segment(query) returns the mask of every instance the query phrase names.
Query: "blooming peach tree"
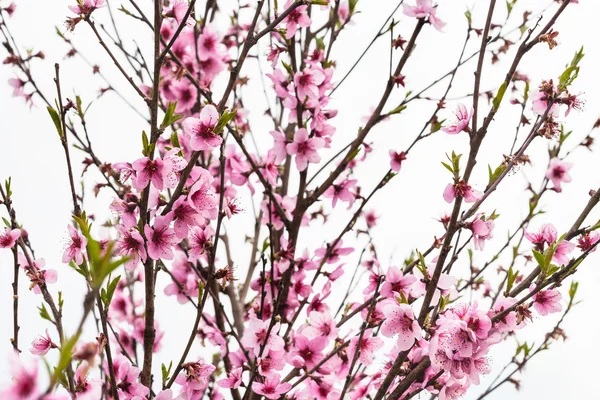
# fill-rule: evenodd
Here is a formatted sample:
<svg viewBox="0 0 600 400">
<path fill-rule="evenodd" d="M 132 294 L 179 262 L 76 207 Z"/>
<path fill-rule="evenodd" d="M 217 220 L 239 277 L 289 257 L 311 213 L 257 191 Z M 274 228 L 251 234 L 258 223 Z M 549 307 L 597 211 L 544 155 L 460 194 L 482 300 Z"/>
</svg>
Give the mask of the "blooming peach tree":
<svg viewBox="0 0 600 400">
<path fill-rule="evenodd" d="M 9 83 L 16 97 L 33 107 L 48 107 L 48 130 L 55 131 L 63 149 L 72 206 L 72 219 L 64 222 L 66 242 L 61 265 L 46 266 L 18 216 L 28 212 L 13 202 L 14 183 L 7 175 L 0 191 L 4 227 L 0 234 L 0 251 L 13 254 L 14 263 L 11 352 L 5 351 L 4 363 L 11 357 L 12 379 L 1 386 L 2 399 L 346 399 L 411 399 L 426 392 L 441 399 L 458 399 L 494 370 L 500 374 L 480 399 L 507 383 L 515 384 L 524 364 L 562 336 L 561 322 L 576 303 L 577 282 L 565 285 L 599 243 L 598 224 L 588 217 L 600 199 L 600 189 L 579 194 L 590 197 L 568 230 L 560 231 L 543 214 L 541 198 L 553 192 L 558 197 L 571 180 L 571 154 L 592 148 L 592 135 L 573 145 L 568 128 L 569 112 L 582 109 L 582 99 L 573 93 L 584 50 L 577 50 L 560 76 L 530 78 L 518 69 L 534 47 L 549 52 L 559 43 L 555 22 L 578 1 L 559 0 L 542 9 L 514 16 L 515 1 L 486 0 L 486 17 L 479 21 L 468 10 L 463 21 L 466 37 L 461 53 L 446 62 L 448 72 L 440 77 L 411 76 L 404 67 L 421 62 L 414 51 L 424 31 L 444 32 L 444 1 L 400 0 L 371 43 L 387 41 L 385 54 L 371 55 L 391 64 L 376 105 L 352 135 L 336 133 L 335 93 L 354 70 L 340 71 L 331 55 L 339 37 L 357 28 L 361 8 L 377 7 L 373 2 L 350 0 L 252 0 L 227 4 L 211 0 L 125 0 L 119 9 L 109 0 L 73 0 L 58 34 L 72 58 L 85 57 L 72 43 L 82 30 L 98 39 L 85 44 L 86 52 L 99 51 L 123 82 L 104 90 L 136 96 L 127 104 L 146 120 L 136 159 L 104 160 L 94 151 L 86 115 L 93 105 L 62 84 L 59 63 L 51 77 L 35 72 L 45 54 L 24 48 L 9 28 L 20 20 L 14 4 L 1 4 L 0 15 L 4 65 L 15 72 Z M 469 142 L 464 155 L 448 149 L 446 158 L 434 161 L 448 184 L 435 190 L 448 207 L 429 243 L 402 243 L 405 261 L 387 262 L 378 256 L 378 218 L 392 218 L 394 210 L 370 210 L 369 204 L 409 164 L 429 161 L 410 157 L 413 149 L 448 135 Z M 542 169 L 540 182 L 530 182 L 526 214 L 507 235 L 495 228 L 502 212 L 486 205 L 496 191 L 523 190 L 502 184 L 518 169 Z M 425 104 L 435 107 L 412 142 L 404 148 L 379 148 L 370 142 L 373 131 L 394 118 L 412 118 L 411 110 Z M 512 148 L 497 165 L 489 166 L 479 153 L 500 108 L 519 109 L 516 132 L 504 135 Z M 491 361 L 490 350 L 529 326 L 556 313 L 562 318 L 537 347 L 521 342 L 505 369 Z M 156 318 L 156 310 L 171 297 L 177 301 L 169 313 L 194 324 L 182 342 L 168 343 L 164 332 L 185 330 Z M 47 329 L 30 344 L 19 339 L 22 315 L 38 315 Z M 111 193 L 110 217 L 100 221 L 84 195 L 91 185 L 94 195 Z M 482 77 L 501 57 L 509 66 L 493 91 L 481 89 Z M 474 71 L 465 97 L 451 100 L 449 93 L 458 71 Z M 127 40 L 127 27 L 114 24 L 115 12 L 143 31 L 147 49 Z M 366 181 L 357 174 L 376 153 L 389 157 L 387 170 L 372 171 Z M 66 290 L 70 285 L 85 288 L 81 314 L 63 313 L 64 302 L 78 302 Z M 528 150 L 534 141 L 548 147 L 549 159 L 531 165 Z M 268 108 L 263 116 L 249 111 L 258 96 L 266 96 Z M 18 301 L 26 295 L 39 300 L 39 311 L 26 309 Z M 249 80 L 262 81 L 263 93 L 242 90 Z M 253 128 L 255 118 L 267 118 L 273 126 L 266 130 Z M 489 168 L 488 182 L 471 178 L 478 168 Z M 39 80 L 55 80 L 54 92 L 40 90 Z M 72 269 L 78 274 L 67 283 L 56 278 Z M 245 214 L 254 221 L 249 227 L 235 222 Z M 28 280 L 30 293 L 19 289 L 19 280 Z M 465 49 L 473 42 L 478 48 L 472 55 Z M 400 28 L 413 30 L 408 36 L 399 35 Z M 86 174 L 96 169 L 99 182 Z M 249 63 L 261 65 L 264 70 L 249 69 Z M 356 66 L 367 52 L 356 54 Z"/>
</svg>

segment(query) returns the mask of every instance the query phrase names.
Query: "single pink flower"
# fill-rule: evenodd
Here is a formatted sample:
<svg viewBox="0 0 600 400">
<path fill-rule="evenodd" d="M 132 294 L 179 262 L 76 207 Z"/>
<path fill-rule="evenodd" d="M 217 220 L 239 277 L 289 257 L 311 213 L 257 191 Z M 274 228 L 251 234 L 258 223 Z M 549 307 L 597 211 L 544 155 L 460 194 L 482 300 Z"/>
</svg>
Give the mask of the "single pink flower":
<svg viewBox="0 0 600 400">
<path fill-rule="evenodd" d="M 370 366 L 373 362 L 375 353 L 376 355 L 384 345 L 384 341 L 380 337 L 373 336 L 372 329 L 366 329 L 363 334 L 360 344 L 358 346 L 359 334 L 352 338 L 349 347 L 349 353 L 353 355 L 357 351 L 359 351 L 359 361 L 366 366 Z"/>
<path fill-rule="evenodd" d="M 345 256 L 352 253 L 355 249 L 352 247 L 342 247 L 344 241 L 339 240 L 334 248 L 330 250 L 330 243 L 324 248 L 320 248 L 315 251 L 315 255 L 323 258 L 327 255 L 326 263 L 331 264 L 335 263 L 339 261 L 341 256 Z"/>
<path fill-rule="evenodd" d="M 351 208 L 355 200 L 356 200 L 357 192 L 356 186 L 358 181 L 355 179 L 344 179 L 342 182 L 333 184 L 327 189 L 323 195 L 324 198 L 332 198 L 332 207 L 336 206 L 338 199 L 348 203 L 348 208 Z"/>
<path fill-rule="evenodd" d="M 272 400 L 276 400 L 282 397 L 282 395 L 291 390 L 292 386 L 289 382 L 281 383 L 280 380 L 280 376 L 277 374 L 270 375 L 272 376 L 265 377 L 263 382 L 254 382 L 252 385 L 252 391 L 260 395 L 264 396 L 268 399 Z"/>
<path fill-rule="evenodd" d="M 148 225 L 144 226 L 144 231 L 147 241 L 148 256 L 155 260 L 161 259 L 172 260 L 173 258 L 172 246 L 176 244 L 181 240 L 177 238 L 174 230 L 170 227 L 171 217 L 169 214 L 164 216 L 157 216 L 152 227 Z"/>
<path fill-rule="evenodd" d="M 212 228 L 208 227 L 205 229 L 195 226 L 190 229 L 188 240 L 189 246 L 189 261 L 192 262 L 196 261 L 212 246 L 211 241 L 212 232 Z"/>
<path fill-rule="evenodd" d="M 73 260 L 74 260 L 77 265 L 83 264 L 83 251 L 85 250 L 87 243 L 87 239 L 78 232 L 73 226 L 69 225 L 68 229 L 70 237 L 70 240 L 63 254 L 62 261 L 64 263 L 68 263 Z"/>
<path fill-rule="evenodd" d="M 297 72 L 294 76 L 294 82 L 299 100 L 302 102 L 307 98 L 314 100 L 319 100 L 319 87 L 324 81 L 326 77 L 322 71 L 316 67 L 311 68 L 307 68 L 302 71 Z"/>
<path fill-rule="evenodd" d="M 543 116 L 548 108 L 549 101 L 548 94 L 541 91 L 537 91 L 530 95 L 532 103 L 532 108 L 535 113 L 541 116 Z M 548 112 L 548 115 L 556 118 L 559 116 L 560 110 L 559 104 L 554 103 Z M 554 87 L 554 91 L 556 91 L 556 87 Z"/>
<path fill-rule="evenodd" d="M 242 345 L 248 350 L 253 350 L 257 357 L 260 353 L 260 349 L 263 345 L 264 347 L 263 353 L 270 350 L 277 351 L 281 351 L 284 347 L 284 343 L 283 338 L 278 335 L 280 323 L 276 323 L 271 330 L 268 339 L 267 334 L 270 321 L 262 321 L 252 315 L 248 322 L 241 341 Z"/>
<path fill-rule="evenodd" d="M 549 168 L 546 174 L 546 178 L 552 181 L 554 186 L 553 189 L 557 192 L 562 192 L 561 184 L 562 182 L 567 183 L 572 181 L 572 179 L 568 172 L 572 168 L 573 164 L 568 162 L 563 161 L 555 157 L 550 162 Z"/>
<path fill-rule="evenodd" d="M 25 400 L 38 400 L 41 393 L 38 387 L 38 380 L 37 365 L 35 364 L 27 366 L 23 364 L 18 354 L 19 353 L 12 353 L 10 365 L 12 381 L 10 385 L 2 390 L 0 390 L 0 398 L 4 399 Z"/>
<path fill-rule="evenodd" d="M 413 346 L 415 340 L 421 338 L 421 330 L 419 325 L 415 318 L 411 307 L 406 304 L 391 303 L 383 308 L 383 314 L 385 315 L 385 319 L 381 327 L 381 333 L 387 337 L 393 337 L 398 334 L 397 346 L 400 351 L 405 351 L 409 349 Z"/>
<path fill-rule="evenodd" d="M 31 353 L 39 356 L 46 355 L 49 350 L 53 348 L 59 348 L 54 342 L 53 344 L 47 329 L 45 335 L 41 335 L 37 337 L 33 340 L 31 349 L 30 350 Z"/>
<path fill-rule="evenodd" d="M 400 269 L 396 267 L 392 266 L 387 269 L 385 282 L 383 284 L 381 288 L 381 295 L 385 297 L 394 297 L 394 295 L 402 293 L 407 299 L 411 290 L 411 287 L 416 280 L 416 278 L 413 274 L 404 275 Z"/>
<path fill-rule="evenodd" d="M 146 156 L 135 161 L 132 166 L 136 172 L 136 176 L 132 181 L 133 185 L 136 190 L 141 191 L 151 182 L 156 189 L 160 191 L 164 188 L 165 169 L 163 160 L 159 159 L 151 160 Z"/>
<path fill-rule="evenodd" d="M 562 311 L 562 306 L 560 302 L 562 298 L 561 294 L 558 290 L 554 289 L 548 290 L 542 290 L 536 293 L 533 297 L 533 305 L 536 310 L 540 315 L 545 316 L 551 313 L 554 313 Z M 535 285 L 533 283 L 530 287 L 530 291 L 533 291 L 535 289 Z"/>
<path fill-rule="evenodd" d="M 590 252 L 594 252 L 597 248 L 593 246 L 600 240 L 600 235 L 596 230 L 591 232 L 583 234 L 578 237 L 578 243 L 577 247 L 584 251 L 584 252 L 590 250 Z"/>
<path fill-rule="evenodd" d="M 136 268 L 140 261 L 145 262 L 147 258 L 147 256 L 144 244 L 144 240 L 140 233 L 135 229 L 128 229 L 124 226 L 118 224 L 116 227 L 120 235 L 115 244 L 115 251 L 117 255 L 128 257 L 130 258 L 125 265 L 126 270 L 132 270 Z"/>
<path fill-rule="evenodd" d="M 174 203 L 172 210 L 174 223 L 174 228 L 176 235 L 179 239 L 185 239 L 188 235 L 189 227 L 197 226 L 204 222 L 204 218 L 199 214 L 195 208 L 191 206 L 187 200 L 181 197 Z"/>
<path fill-rule="evenodd" d="M 406 154 L 405 152 L 401 152 L 399 153 L 392 150 L 390 150 L 389 154 L 391 159 L 390 163 L 390 167 L 392 171 L 396 172 L 400 172 L 402 162 L 407 159 Z"/>
<path fill-rule="evenodd" d="M 473 107 L 466 108 L 468 107 L 461 103 L 457 105 L 457 110 L 455 111 L 456 121 L 448 125 L 441 130 L 449 134 L 457 134 L 463 131 L 468 131 L 470 121 L 472 117 L 474 111 Z"/>
<path fill-rule="evenodd" d="M 227 378 L 222 379 L 216 382 L 222 388 L 234 389 L 238 388 L 242 382 L 242 378 L 243 368 L 233 368 Z"/>
<path fill-rule="evenodd" d="M 149 389 L 140 383 L 137 382 L 140 372 L 139 368 L 132 366 L 125 356 L 120 355 L 115 359 L 113 361 L 117 390 L 120 399 L 133 400 L 137 400 L 141 396 L 145 397 L 149 393 Z"/>
<path fill-rule="evenodd" d="M 292 10 L 284 20 L 286 24 L 286 31 L 285 38 L 290 39 L 294 37 L 299 27 L 303 27 L 305 28 L 311 26 L 312 21 L 311 20 L 307 13 L 308 6 L 302 5 Z M 286 9 L 293 5 L 293 0 L 288 0 L 285 5 Z"/>
<path fill-rule="evenodd" d="M 485 241 L 490 239 L 493 237 L 492 232 L 495 226 L 495 221 L 491 218 L 486 219 L 479 213 L 470 224 L 468 229 L 472 229 L 474 245 L 475 249 L 480 251 L 484 250 L 485 245 Z"/>
<path fill-rule="evenodd" d="M 68 6 L 69 9 L 76 14 L 83 15 L 88 15 L 95 10 L 103 6 L 105 1 L 103 0 L 78 0 L 78 4 L 75 6 Z"/>
<path fill-rule="evenodd" d="M 541 250 L 543 250 L 545 244 L 550 244 L 556 241 L 558 236 L 556 228 L 551 224 L 544 224 L 541 228 L 537 233 L 528 232 L 527 230 L 524 230 L 524 235 L 531 243 L 535 245 Z"/>
<path fill-rule="evenodd" d="M 295 160 L 298 170 L 303 171 L 307 168 L 308 163 L 318 163 L 321 159 L 317 151 L 324 146 L 324 139 L 316 137 L 310 138 L 306 129 L 302 128 L 294 134 L 294 141 L 286 146 L 288 154 L 296 156 Z"/>
<path fill-rule="evenodd" d="M 214 132 L 214 129 L 219 120 L 219 116 L 217 110 L 214 106 L 209 104 L 203 107 L 200 113 L 200 118 L 190 117 L 183 122 L 183 129 L 186 134 L 190 136 L 190 148 L 195 151 L 204 150 L 211 150 L 219 146 L 222 142 L 222 138 Z"/>
<path fill-rule="evenodd" d="M 482 193 L 474 189 L 468 184 L 464 181 L 461 181 L 456 184 L 448 184 L 444 191 L 443 196 L 446 202 L 452 203 L 456 197 L 462 197 L 466 203 L 472 203 L 477 201 L 481 199 L 483 195 Z"/>
<path fill-rule="evenodd" d="M 569 262 L 568 254 L 572 252 L 575 249 L 576 245 L 568 241 L 562 240 L 558 245 L 553 256 L 553 260 L 561 266 L 567 265 Z"/>
<path fill-rule="evenodd" d="M 0 248 L 12 248 L 20 237 L 21 235 L 21 229 L 13 229 L 5 228 L 3 232 L 0 235 Z"/>
<path fill-rule="evenodd" d="M 274 140 L 274 145 L 272 151 L 273 156 L 274 154 L 274 164 L 280 164 L 284 160 L 285 160 L 288 154 L 286 147 L 289 142 L 288 142 L 284 133 L 280 131 L 271 131 L 270 133 Z"/>
<path fill-rule="evenodd" d="M 428 22 L 432 24 L 440 32 L 445 25 L 445 23 L 438 19 L 436 15 L 437 5 L 433 4 L 432 0 L 416 0 L 416 4 L 417 5 L 413 6 L 406 4 L 403 5 L 404 10 L 404 14 L 408 16 L 413 17 L 420 19 L 428 17 Z"/>
</svg>

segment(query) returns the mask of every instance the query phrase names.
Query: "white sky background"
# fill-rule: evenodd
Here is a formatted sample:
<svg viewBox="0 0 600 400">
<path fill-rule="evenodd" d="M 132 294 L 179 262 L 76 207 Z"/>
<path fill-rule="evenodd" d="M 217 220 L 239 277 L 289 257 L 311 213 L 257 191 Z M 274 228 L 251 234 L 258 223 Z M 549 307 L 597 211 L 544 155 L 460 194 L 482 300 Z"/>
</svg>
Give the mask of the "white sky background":
<svg viewBox="0 0 600 400">
<path fill-rule="evenodd" d="M 45 109 L 39 99 L 31 110 L 19 99 L 13 99 L 6 81 L 14 75 L 8 66 L 0 66 L 0 179 L 12 176 L 15 206 L 19 220 L 28 230 L 37 257 L 46 258 L 47 266 L 59 270 L 59 280 L 50 290 L 64 289 L 67 300 L 65 322 L 67 333 L 74 330 L 80 314 L 80 299 L 84 290 L 80 277 L 60 262 L 71 206 L 63 150 Z M 467 152 L 467 135 L 449 136 L 441 133 L 416 145 L 399 175 L 369 205 L 382 217 L 374 233 L 382 267 L 401 263 L 413 248 L 426 249 L 434 236 L 443 234 L 437 218 L 451 210 L 442 198 L 442 191 L 451 178 L 440 164 L 446 152 Z M 541 399 L 587 398 L 594 388 L 600 349 L 593 344 L 600 333 L 600 324 L 596 317 L 600 302 L 597 291 L 600 276 L 597 253 L 587 259 L 576 276 L 580 284 L 579 298 L 585 300 L 568 316 L 564 327 L 569 339 L 535 358 L 526 369 L 520 393 L 508 385 L 488 398 Z M 600 52 L 594 35 L 583 34 L 596 24 L 600 5 L 590 0 L 581 0 L 582 4 L 569 6 L 558 22 L 560 46 L 551 51 L 544 45 L 537 46 L 524 58 L 518 71 L 531 76 L 533 88 L 543 79 L 557 78 L 578 48 L 584 44 L 586 56 L 572 92 L 583 92 L 587 103 L 584 113 L 573 112 L 565 122 L 574 132 L 570 147 L 584 138 L 598 116 L 600 95 L 597 72 L 600 68 Z M 60 0 L 49 1 L 19 0 L 17 12 L 9 24 L 20 46 L 44 51 L 47 60 L 33 63 L 34 78 L 51 99 L 54 95 L 54 62 L 60 62 L 65 97 L 73 97 L 73 91 L 89 101 L 105 83 L 81 60 L 63 60 L 68 48 L 55 33 L 54 25 L 61 26 L 72 1 Z M 441 0 L 438 15 L 447 25 L 442 34 L 427 25 L 404 72 L 408 88 L 418 90 L 454 66 L 466 33 L 465 9 L 473 6 L 474 26 L 482 27 L 489 2 L 481 0 Z M 352 75 L 333 96 L 332 107 L 341 111 L 333 121 L 337 129 L 331 155 L 353 138 L 364 117 L 381 97 L 389 64 L 387 40 L 379 40 Z M 101 161 L 132 161 L 140 156 L 140 132 L 148 126 L 113 93 L 108 93 L 93 104 L 87 117 L 93 146 Z M 483 207 L 488 213 L 496 209 L 502 215 L 496 222 L 495 239 L 487 243 L 487 252 L 474 254 L 480 266 L 503 244 L 507 229 L 513 231 L 526 211 L 525 176 L 538 187 L 547 163 L 546 142 L 537 139 L 528 152 L 536 168 L 526 167 L 505 180 Z M 436 105 L 414 101 L 402 115 L 378 126 L 368 137 L 375 145 L 375 156 L 357 171 L 366 194 L 389 167 L 388 149 L 403 150 L 410 144 Z M 572 156 L 574 182 L 566 185 L 562 194 L 548 193 L 543 199 L 546 214 L 533 220 L 532 228 L 552 221 L 562 233 L 568 229 L 587 201 L 587 191 L 600 185 L 600 157 L 581 149 Z M 340 79 L 377 31 L 397 2 L 388 0 L 372 1 L 360 0 L 355 23 L 342 34 L 332 53 L 339 66 L 334 76 Z M 509 151 L 518 117 L 517 106 L 508 106 L 509 92 L 483 144 L 472 181 L 481 190 L 487 182 L 487 164 L 497 165 Z M 158 298 L 157 318 L 165 331 L 164 348 L 154 365 L 178 358 L 193 322 L 192 306 L 179 307 L 173 298 Z M 11 338 L 12 258 L 9 251 L 0 252 L 0 366 L 0 382 L 6 382 Z M 83 23 L 72 36 L 75 44 L 140 109 L 144 107 L 113 66 Z M 27 291 L 26 277 L 21 276 L 21 346 L 26 356 L 31 340 L 47 326 L 39 322 L 36 308 L 42 299 Z M 259 79 L 244 90 L 246 99 L 251 99 L 251 126 L 263 152 L 271 144 L 269 121 L 261 116 L 265 103 Z M 247 212 L 227 227 L 234 239 L 233 257 L 242 280 L 248 263 L 249 248 L 242 243 L 244 234 L 252 232 L 252 205 L 241 202 Z M 123 37 L 136 37 L 142 48 L 147 49 L 152 35 L 141 23 L 126 20 L 117 12 Z M 496 89 L 512 58 L 512 52 L 492 68 L 485 64 L 482 89 Z M 538 342 L 559 317 L 557 313 L 519 332 L 522 338 Z M 458 75 L 450 97 L 462 96 L 472 90 L 473 61 Z M 338 235 L 331 227 L 300 236 L 301 243 L 313 249 Z M 108 191 L 96 200 L 87 186 L 85 209 L 101 218 L 107 217 Z M 519 25 L 523 8 L 540 10 L 551 1 L 519 0 L 507 30 Z M 494 371 L 500 370 L 515 348 L 510 340 L 493 351 Z M 414 20 L 397 13 L 400 33 L 407 39 L 414 26 Z M 338 205 L 332 226 L 344 225 L 349 215 Z M 241 75 L 258 76 L 255 60 L 248 60 Z M 502 23 L 506 14 L 504 2 L 499 2 L 493 22 Z M 441 117 L 450 117 L 456 103 L 451 100 Z M 94 15 L 108 26 L 108 16 L 105 9 Z M 479 39 L 471 41 L 466 54 L 471 54 L 479 45 Z M 391 106 L 402 99 L 399 89 L 387 105 Z M 458 272 L 468 267 L 464 260 L 454 266 Z M 355 258 L 349 258 L 347 275 L 351 274 Z M 159 288 L 168 283 L 166 274 L 159 278 Z M 489 106 L 483 100 L 480 114 L 486 114 Z M 480 389 L 475 387 L 467 398 L 475 398 Z M 443 83 L 431 95 L 439 95 L 445 87 Z M 596 209 L 589 221 L 596 221 L 600 215 Z M 247 201 L 247 194 L 242 189 L 239 194 Z M 92 340 L 94 331 L 87 332 Z"/>
</svg>

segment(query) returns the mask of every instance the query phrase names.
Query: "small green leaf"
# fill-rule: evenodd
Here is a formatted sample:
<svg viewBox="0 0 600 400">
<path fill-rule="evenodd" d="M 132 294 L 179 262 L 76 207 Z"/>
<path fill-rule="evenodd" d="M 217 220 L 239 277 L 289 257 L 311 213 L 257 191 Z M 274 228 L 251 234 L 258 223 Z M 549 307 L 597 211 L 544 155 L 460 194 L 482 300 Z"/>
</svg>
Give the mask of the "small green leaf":
<svg viewBox="0 0 600 400">
<path fill-rule="evenodd" d="M 506 82 L 504 82 L 499 89 L 497 94 L 493 100 L 493 106 L 494 112 L 498 110 L 503 98 L 507 88 L 507 86 Z"/>
<path fill-rule="evenodd" d="M 224 111 L 214 129 L 215 134 L 220 134 L 228 123 L 233 119 L 237 112 L 237 110 L 234 110 L 230 112 Z"/>
<path fill-rule="evenodd" d="M 42 304 L 39 308 L 38 306 L 39 313 L 41 318 L 52 322 L 53 321 L 48 311 L 43 303 Z"/>
<path fill-rule="evenodd" d="M 542 271 L 545 271 L 546 267 L 546 263 L 545 258 L 543 254 L 536 250 L 533 250 L 533 255 L 539 266 Z"/>
<path fill-rule="evenodd" d="M 47 109 L 51 117 L 60 138 L 63 138 L 64 134 L 62 128 L 62 123 L 60 117 L 58 113 L 53 107 L 49 106 L 48 105 Z"/>
</svg>

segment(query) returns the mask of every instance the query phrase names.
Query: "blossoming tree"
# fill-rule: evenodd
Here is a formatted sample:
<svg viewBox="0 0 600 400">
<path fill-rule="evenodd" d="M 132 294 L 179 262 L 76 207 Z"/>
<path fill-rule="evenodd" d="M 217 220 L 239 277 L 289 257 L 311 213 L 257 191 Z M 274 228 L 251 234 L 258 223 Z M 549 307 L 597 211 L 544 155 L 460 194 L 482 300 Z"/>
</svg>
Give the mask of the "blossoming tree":
<svg viewBox="0 0 600 400">
<path fill-rule="evenodd" d="M 65 221 L 66 242 L 60 266 L 46 267 L 18 216 L 28 212 L 13 202 L 13 183 L 9 177 L 0 188 L 5 227 L 0 233 L 0 247 L 14 258 L 11 356 L 12 380 L 0 389 L 3 399 L 337 399 L 411 399 L 427 392 L 441 399 L 458 399 L 494 370 L 500 374 L 478 399 L 483 399 L 519 374 L 525 364 L 562 335 L 561 324 L 576 302 L 577 283 L 570 280 L 598 245 L 600 224 L 590 217 L 600 198 L 599 182 L 590 182 L 589 197 L 568 230 L 558 231 L 552 221 L 544 220 L 542 196 L 561 193 L 571 180 L 571 154 L 591 149 L 592 135 L 574 144 L 567 127 L 569 113 L 582 107 L 580 96 L 572 93 L 584 53 L 578 48 L 560 76 L 530 78 L 518 69 L 534 47 L 550 51 L 559 44 L 554 24 L 576 0 L 561 0 L 517 17 L 513 12 L 516 1 L 486 0 L 486 17 L 479 21 L 467 10 L 463 23 L 467 34 L 460 54 L 446 62 L 448 73 L 435 78 L 407 75 L 406 65 L 420 63 L 416 49 L 425 30 L 444 31 L 443 7 L 430 0 L 399 0 L 369 46 L 387 40 L 386 54 L 375 55 L 390 64 L 377 104 L 353 135 L 336 133 L 335 93 L 366 53 L 357 52 L 355 65 L 343 74 L 332 55 L 339 36 L 354 28 L 360 9 L 377 5 L 355 0 L 261 0 L 230 4 L 209 0 L 127 1 L 118 9 L 107 0 L 74 0 L 59 36 L 69 47 L 69 57 L 86 57 L 72 42 L 80 31 L 90 31 L 98 41 L 85 43 L 86 52 L 100 51 L 123 82 L 100 92 L 123 90 L 137 97 L 127 104 L 145 119 L 139 158 L 105 161 L 94 151 L 86 115 L 93 105 L 62 84 L 59 63 L 52 78 L 35 72 L 45 54 L 26 49 L 10 31 L 15 5 L 0 6 L 0 29 L 4 46 L 4 64 L 15 71 L 10 86 L 29 105 L 48 107 L 48 130 L 55 130 L 63 149 L 72 206 L 72 220 Z M 431 162 L 410 156 L 414 148 L 448 135 L 469 143 L 463 155 L 449 148 L 445 159 L 433 160 L 448 181 L 436 191 L 449 207 L 429 243 L 403 243 L 404 261 L 388 262 L 378 256 L 378 219 L 384 211 L 369 209 L 370 202 L 410 163 Z M 542 180 L 530 184 L 527 211 L 504 240 L 495 223 L 504 210 L 487 206 L 497 190 L 521 190 L 502 185 L 515 169 L 542 167 Z M 407 148 L 379 149 L 371 143 L 372 131 L 385 128 L 384 121 L 411 117 L 412 108 L 434 106 Z M 562 317 L 537 347 L 522 342 L 506 368 L 492 364 L 489 352 L 508 338 L 554 312 Z M 520 110 L 514 133 L 504 135 L 512 150 L 492 167 L 479 152 L 501 107 Z M 19 339 L 24 310 L 20 297 L 39 296 L 39 315 L 48 329 L 29 345 Z M 165 343 L 164 333 L 184 326 L 163 324 L 155 312 L 172 296 L 179 306 L 169 313 L 194 324 L 182 343 Z M 91 184 L 94 195 L 110 193 L 110 217 L 99 221 L 84 195 Z M 116 26 L 114 12 L 144 31 L 148 51 L 127 39 L 125 26 Z M 509 66 L 493 90 L 482 90 L 482 77 L 502 57 Z M 63 313 L 69 284 L 86 290 L 79 314 Z M 464 98 L 449 98 L 456 75 L 464 70 L 475 71 Z M 358 172 L 377 151 L 388 158 L 386 171 L 371 171 L 366 181 Z M 531 166 L 528 150 L 533 142 L 548 146 L 548 161 Z M 265 96 L 267 112 L 258 116 L 251 104 Z M 56 282 L 61 270 L 78 272 L 72 282 Z M 261 81 L 263 94 L 242 89 L 250 80 Z M 39 79 L 54 79 L 54 93 L 40 90 Z M 479 181 L 471 175 L 479 168 L 489 169 L 488 181 Z M 253 129 L 254 120 L 268 119 L 270 130 Z M 83 155 L 81 186 L 74 160 Z M 31 294 L 19 290 L 19 279 L 28 279 Z M 251 74 L 245 73 L 251 63 L 269 69 Z M 243 214 L 252 216 L 251 227 L 236 223 Z M 94 182 L 86 173 L 95 168 L 102 180 Z M 413 30 L 408 36 L 397 33 L 405 26 Z M 37 371 L 42 358 L 49 373 Z M 465 50 L 475 42 L 477 50 L 471 54 Z"/>
</svg>

